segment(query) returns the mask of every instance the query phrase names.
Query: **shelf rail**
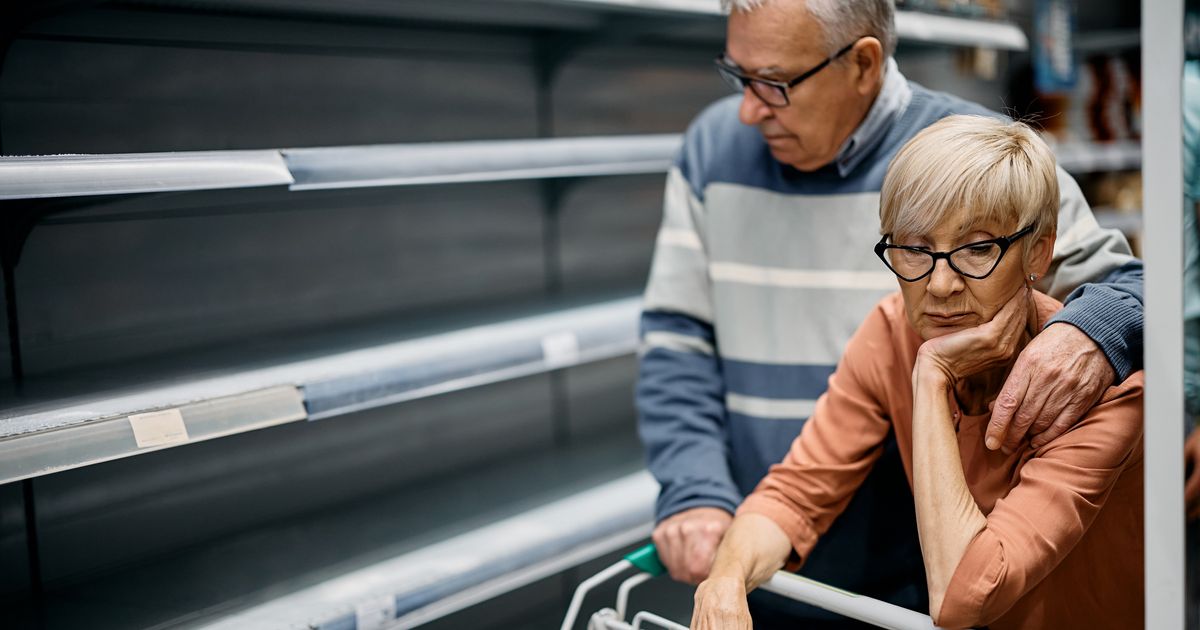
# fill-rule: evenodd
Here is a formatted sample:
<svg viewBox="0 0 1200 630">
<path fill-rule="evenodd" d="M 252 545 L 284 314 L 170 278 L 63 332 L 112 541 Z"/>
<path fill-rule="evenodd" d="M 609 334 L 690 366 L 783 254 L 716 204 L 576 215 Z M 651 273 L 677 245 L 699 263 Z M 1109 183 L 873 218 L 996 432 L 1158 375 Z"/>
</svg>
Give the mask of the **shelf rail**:
<svg viewBox="0 0 1200 630">
<path fill-rule="evenodd" d="M 294 181 L 278 150 L 245 150 L 95 155 L 24 156 L 0 157 L 0 200 L 6 200 L 99 195 L 129 194 L 285 185 Z"/>
<path fill-rule="evenodd" d="M 294 149 L 284 149 L 282 154 L 295 180 L 290 189 L 299 191 L 321 189 L 458 183 L 509 180 L 661 173 L 667 170 L 681 143 L 679 134 L 538 139 L 531 140 L 485 141 Z"/>
<path fill-rule="evenodd" d="M 285 627 L 308 627 L 320 630 L 379 628 L 413 628 L 646 539 L 651 532 L 658 485 L 648 473 L 639 471 L 484 527 L 360 569 L 236 613 L 201 627 L 211 630 L 264 630 Z"/>
<path fill-rule="evenodd" d="M 1023 30 L 1013 22 L 981 19 L 901 10 L 895 13 L 896 32 L 901 41 L 1019 51 L 1029 50 L 1029 40 Z M 525 3 L 532 2 L 607 10 L 615 10 L 669 13 L 719 17 L 723 15 L 719 0 L 518 0 Z"/>
<path fill-rule="evenodd" d="M 566 309 L 429 336 L 187 382 L 105 396 L 38 403 L 0 412 L 0 484 L 190 443 L 296 421 L 330 418 L 361 410 L 590 363 L 635 353 L 638 342 L 639 296 Z"/>
<path fill-rule="evenodd" d="M 295 191 L 571 177 L 610 176 L 667 172 L 683 138 L 676 134 L 460 142 L 425 143 L 269 150 L 128 154 L 0 157 L 0 200 L 165 192 L 286 185 Z"/>
<path fill-rule="evenodd" d="M 287 185 L 292 191 L 443 184 L 549 178 L 610 176 L 666 173 L 683 141 L 679 133 L 613 136 L 408 144 L 211 152 L 76 156 L 0 157 L 0 200 L 158 192 Z M 1142 150 L 1135 140 L 1105 143 L 1071 142 L 1057 144 L 1055 151 L 1063 168 L 1072 173 L 1139 169 Z"/>
</svg>

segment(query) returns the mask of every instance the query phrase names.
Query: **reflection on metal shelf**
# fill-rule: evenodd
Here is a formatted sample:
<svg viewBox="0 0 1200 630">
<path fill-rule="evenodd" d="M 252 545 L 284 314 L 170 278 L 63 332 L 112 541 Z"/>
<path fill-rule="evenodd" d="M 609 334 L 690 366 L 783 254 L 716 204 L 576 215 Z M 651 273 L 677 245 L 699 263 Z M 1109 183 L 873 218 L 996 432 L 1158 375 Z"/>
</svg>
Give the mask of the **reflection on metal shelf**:
<svg viewBox="0 0 1200 630">
<path fill-rule="evenodd" d="M 647 472 L 630 475 L 481 528 L 344 575 L 238 613 L 204 627 L 213 630 L 254 630 L 284 627 L 309 627 L 327 630 L 356 627 L 356 612 L 388 605 L 393 618 L 379 627 L 413 628 L 502 593 L 507 592 L 649 537 L 658 485 Z"/>
<path fill-rule="evenodd" d="M 53 400 L 0 412 L 0 483 L 119 458 L 175 445 L 169 442 L 153 449 L 139 448 L 128 416 L 150 411 L 180 409 L 188 438 L 181 443 L 228 435 L 306 418 L 319 419 L 631 354 L 637 349 L 640 298 L 632 297 L 419 338 L 329 354 L 325 356 L 143 390 L 60 401 Z"/>
<path fill-rule="evenodd" d="M 636 297 L 544 315 L 495 324 L 318 359 L 302 370 L 319 377 L 307 379 L 304 388 L 310 419 L 318 419 L 586 363 L 633 353 L 638 343 L 637 323 L 641 299 Z"/>
<path fill-rule="evenodd" d="M 282 151 L 295 180 L 292 190 L 455 183 L 563 177 L 661 173 L 667 170 L 683 139 L 677 134 L 650 135 L 388 145 L 297 149 Z"/>
<path fill-rule="evenodd" d="M 292 177 L 278 152 L 270 150 L 130 154 L 0 157 L 0 199 L 18 199 L 140 193 L 254 187 L 292 184 Z"/>
<path fill-rule="evenodd" d="M 901 41 L 942 44 L 1022 51 L 1029 48 L 1028 36 L 1017 25 L 1010 23 L 960 18 L 915 12 L 897 11 L 895 18 L 897 32 Z"/>
<path fill-rule="evenodd" d="M 719 0 L 549 0 L 540 0 L 544 4 L 550 3 L 593 7 L 598 8 L 669 12 L 710 15 L 718 16 L 723 14 Z"/>
<path fill-rule="evenodd" d="M 0 199 L 17 199 L 215 189 L 291 184 L 291 190 L 300 190 L 475 182 L 562 177 L 604 176 L 666 172 L 682 140 L 679 134 L 358 146 L 275 150 L 74 156 L 0 157 Z"/>
<path fill-rule="evenodd" d="M 901 41 L 989 48 L 1008 50 L 1027 50 L 1029 46 L 1028 38 L 1018 25 L 1008 22 L 964 18 L 913 11 L 897 11 L 895 19 L 897 33 Z M 719 0 L 519 0 L 525 2 L 590 7 L 600 9 L 666 12 L 718 16 L 723 14 Z"/>
<path fill-rule="evenodd" d="M 137 434 L 136 414 L 130 413 L 93 419 L 61 428 L 17 435 L 8 434 L 9 427 L 5 423 L 6 439 L 0 439 L 0 484 L 162 449 L 170 446 L 201 441 L 304 419 L 306 414 L 300 392 L 293 386 L 281 386 L 268 389 L 185 403 L 173 408 L 186 430 L 180 439 L 149 447 Z"/>
<path fill-rule="evenodd" d="M 1086 142 L 1061 142 L 1053 146 L 1059 165 L 1069 172 L 1075 174 L 1108 171 L 1135 170 L 1141 168 L 1142 156 L 1141 143 L 1136 140 L 1120 140 L 1106 143 Z"/>
<path fill-rule="evenodd" d="M 207 152 L 93 156 L 0 157 L 0 199 L 193 190 L 290 184 L 291 190 L 306 190 L 476 182 L 563 177 L 580 177 L 659 173 L 667 171 L 683 139 L 677 134 L 646 135 L 308 148 L 269 151 Z M 1072 173 L 1139 168 L 1142 150 L 1136 140 L 1109 143 L 1061 143 L 1056 148 L 1060 164 Z"/>
</svg>

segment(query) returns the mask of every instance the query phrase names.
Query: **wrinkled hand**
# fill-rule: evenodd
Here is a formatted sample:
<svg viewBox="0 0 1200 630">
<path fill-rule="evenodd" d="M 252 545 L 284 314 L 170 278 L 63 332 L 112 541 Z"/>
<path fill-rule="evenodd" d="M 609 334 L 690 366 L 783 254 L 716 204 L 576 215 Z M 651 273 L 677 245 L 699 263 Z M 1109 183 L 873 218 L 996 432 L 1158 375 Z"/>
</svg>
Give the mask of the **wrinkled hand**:
<svg viewBox="0 0 1200 630">
<path fill-rule="evenodd" d="M 1187 520 L 1192 521 L 1200 517 L 1200 429 L 1193 429 L 1186 440 L 1184 448 L 1186 477 L 1185 488 L 1185 501 Z"/>
<path fill-rule="evenodd" d="M 702 507 L 682 511 L 665 519 L 655 528 L 652 537 L 660 558 L 674 580 L 695 585 L 708 577 L 719 543 L 732 522 L 733 516 L 720 508 Z"/>
<path fill-rule="evenodd" d="M 744 580 L 734 577 L 713 577 L 701 583 L 695 592 L 693 613 L 690 626 L 691 630 L 752 630 L 752 620 L 749 612 Z"/>
<path fill-rule="evenodd" d="M 994 451 L 998 446 L 1010 453 L 1029 433 L 1032 448 L 1039 448 L 1066 432 L 1094 405 L 1114 382 L 1115 372 L 1100 348 L 1083 332 L 1070 324 L 1056 323 L 1039 333 L 1020 354 L 995 403 L 985 437 L 985 445 Z"/>
<path fill-rule="evenodd" d="M 1024 288 L 1017 291 L 991 320 L 983 324 L 929 340 L 923 343 L 918 352 L 918 361 L 939 368 L 952 382 L 1006 364 L 1016 352 L 1028 319 L 1028 310 L 1032 293 L 1030 289 Z"/>
</svg>

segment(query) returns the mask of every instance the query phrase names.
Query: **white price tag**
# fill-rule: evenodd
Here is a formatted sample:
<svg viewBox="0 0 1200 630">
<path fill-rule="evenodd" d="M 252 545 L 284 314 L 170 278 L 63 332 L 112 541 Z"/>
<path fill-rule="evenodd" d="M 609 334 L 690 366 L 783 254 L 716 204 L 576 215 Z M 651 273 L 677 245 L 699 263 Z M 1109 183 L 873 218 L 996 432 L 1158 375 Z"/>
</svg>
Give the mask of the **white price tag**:
<svg viewBox="0 0 1200 630">
<path fill-rule="evenodd" d="M 187 442 L 189 437 L 179 408 L 160 411 L 130 415 L 128 418 L 133 431 L 136 443 L 139 448 L 146 448 Z"/>
<path fill-rule="evenodd" d="M 541 343 L 545 362 L 551 368 L 557 368 L 578 364 L 580 351 L 576 335 L 571 332 L 559 332 L 544 337 Z"/>
<path fill-rule="evenodd" d="M 355 611 L 357 630 L 382 630 L 388 627 L 396 618 L 395 598 L 391 596 L 380 597 L 358 604 Z"/>
</svg>

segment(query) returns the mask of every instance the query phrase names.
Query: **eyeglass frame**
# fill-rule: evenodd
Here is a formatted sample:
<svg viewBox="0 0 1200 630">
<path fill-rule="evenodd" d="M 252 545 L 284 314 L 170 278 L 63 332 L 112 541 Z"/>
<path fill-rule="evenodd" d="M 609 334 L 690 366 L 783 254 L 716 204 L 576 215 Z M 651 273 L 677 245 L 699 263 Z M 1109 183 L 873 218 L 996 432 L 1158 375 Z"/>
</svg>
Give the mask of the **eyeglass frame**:
<svg viewBox="0 0 1200 630">
<path fill-rule="evenodd" d="M 874 247 L 874 252 L 891 272 L 903 281 L 910 282 L 916 282 L 932 274 L 939 259 L 945 259 L 949 267 L 958 274 L 968 278 L 979 280 L 985 279 L 991 275 L 999 265 L 1007 252 L 1016 241 L 1032 232 L 1038 226 L 1035 222 L 1013 234 L 992 239 L 988 239 L 965 244 L 945 252 L 936 252 L 916 247 L 891 244 L 887 243 L 892 234 L 885 234 Z M 980 276 L 970 274 L 963 271 L 954 264 L 951 258 L 953 254 L 966 248 L 979 246 L 986 244 L 994 244 L 999 245 L 1001 249 L 1000 253 L 992 267 L 987 273 Z M 886 259 L 886 252 L 890 249 L 895 249 L 911 251 L 928 255 L 931 259 L 932 263 L 927 271 L 919 276 L 910 279 L 900 274 Z"/>
<path fill-rule="evenodd" d="M 775 88 L 783 97 L 783 104 L 778 105 L 767 102 L 759 93 L 751 88 L 757 98 L 770 108 L 782 108 L 790 106 L 790 89 L 816 74 L 840 57 L 850 51 L 864 36 L 856 39 L 839 50 L 814 67 L 787 81 L 774 80 L 748 76 L 741 68 L 727 61 L 727 53 L 721 53 L 713 60 L 719 73 L 724 77 L 726 72 L 741 82 L 741 90 L 745 90 L 752 83 L 760 83 Z"/>
</svg>

